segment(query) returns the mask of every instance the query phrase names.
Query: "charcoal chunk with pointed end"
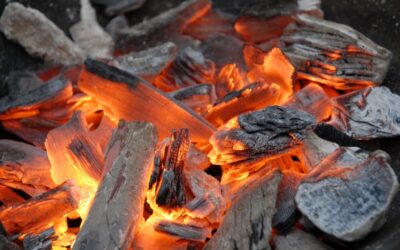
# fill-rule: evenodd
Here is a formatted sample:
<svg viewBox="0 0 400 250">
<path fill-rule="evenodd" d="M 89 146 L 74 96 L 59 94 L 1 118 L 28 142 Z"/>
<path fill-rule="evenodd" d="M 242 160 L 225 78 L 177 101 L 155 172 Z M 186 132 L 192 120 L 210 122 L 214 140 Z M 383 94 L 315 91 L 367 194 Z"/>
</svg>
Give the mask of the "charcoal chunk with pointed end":
<svg viewBox="0 0 400 250">
<path fill-rule="evenodd" d="M 352 149 L 339 149 L 328 157 L 318 166 L 314 169 L 299 187 L 295 197 L 296 203 L 299 209 L 314 225 L 327 234 L 345 241 L 353 241 L 361 239 L 371 232 L 378 229 L 384 220 L 385 213 L 398 190 L 398 181 L 394 172 L 388 162 L 389 158 L 388 154 L 382 151 L 376 151 L 372 153 L 359 152 Z"/>
<path fill-rule="evenodd" d="M 213 149 L 209 155 L 211 162 L 215 164 L 236 163 L 243 160 L 255 159 L 262 157 L 271 157 L 281 154 L 302 144 L 306 131 L 312 128 L 315 123 L 313 116 L 305 112 L 293 110 L 285 107 L 275 106 L 270 106 L 265 109 L 241 115 L 233 119 L 215 133 L 210 139 Z"/>
<path fill-rule="evenodd" d="M 400 96 L 393 93 L 386 87 L 381 86 L 377 87 L 372 87 L 354 92 L 334 98 L 333 101 L 333 112 L 331 120 L 328 123 L 340 131 L 353 138 L 353 139 L 366 140 L 377 138 L 393 137 L 400 135 Z"/>
<path fill-rule="evenodd" d="M 297 230 L 285 236 L 276 236 L 274 239 L 275 249 L 278 250 L 330 250 L 331 248 L 322 242 L 312 235 L 299 230 Z"/>
<path fill-rule="evenodd" d="M 211 233 L 211 229 L 210 229 L 206 227 L 199 227 L 192 225 L 186 224 L 182 224 L 171 221 L 158 221 L 154 227 L 156 231 L 162 232 L 168 234 L 172 236 L 181 238 L 182 239 L 193 241 L 204 242 L 206 239 Z"/>
</svg>

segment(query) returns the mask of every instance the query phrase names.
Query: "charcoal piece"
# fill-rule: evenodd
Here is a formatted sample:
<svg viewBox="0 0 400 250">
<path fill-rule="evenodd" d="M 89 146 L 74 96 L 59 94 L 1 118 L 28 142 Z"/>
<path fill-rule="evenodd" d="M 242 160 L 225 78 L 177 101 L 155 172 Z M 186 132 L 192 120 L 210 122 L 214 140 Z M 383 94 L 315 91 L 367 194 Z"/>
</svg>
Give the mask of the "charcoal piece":
<svg viewBox="0 0 400 250">
<path fill-rule="evenodd" d="M 71 179 L 61 185 L 29 200 L 23 203 L 13 206 L 6 207 L 0 210 L 0 220 L 8 235 L 12 235 L 22 233 L 27 233 L 41 228 L 51 223 L 77 208 L 80 201 L 80 191 L 78 186 Z"/>
<path fill-rule="evenodd" d="M 400 107 L 400 96 L 393 93 L 386 87 L 380 86 L 382 87 L 373 87 L 354 92 L 334 98 L 333 101 L 333 111 L 332 118 L 329 122 L 330 125 L 354 139 L 361 140 L 367 140 L 377 138 L 381 138 L 398 136 L 400 133 L 400 112 L 398 107 Z"/>
<path fill-rule="evenodd" d="M 210 108 L 204 116 L 209 122 L 213 124 L 217 127 L 222 126 L 232 118 L 243 113 L 267 107 L 267 106 L 280 104 L 282 101 L 281 88 L 275 84 L 255 83 L 248 85 L 237 91 L 233 91 L 229 93 L 212 107 Z"/>
<path fill-rule="evenodd" d="M 312 128 L 315 123 L 315 119 L 309 114 L 302 111 L 292 110 L 285 107 L 275 106 L 271 106 L 261 110 L 249 113 L 243 114 L 232 120 L 223 127 L 218 130 L 210 139 L 213 149 L 209 155 L 210 159 L 213 164 L 218 164 L 235 163 L 239 161 L 279 155 L 302 144 L 306 131 Z"/>
<path fill-rule="evenodd" d="M 0 140 L 0 183 L 11 188 L 17 187 L 30 195 L 34 196 L 46 190 L 55 186 L 51 176 L 51 166 L 45 151 L 31 145 L 21 142 L 6 140 Z"/>
<path fill-rule="evenodd" d="M 45 230 L 39 234 L 29 234 L 24 237 L 23 244 L 24 250 L 51 250 L 52 246 L 52 236 L 54 235 L 55 231 L 53 227 L 50 228 Z"/>
<path fill-rule="evenodd" d="M 219 98 L 223 98 L 224 97 L 229 93 L 233 91 L 237 91 L 241 90 L 244 86 L 245 81 L 242 76 L 244 75 L 242 73 L 236 64 L 227 64 L 220 70 L 215 82 L 216 93 Z"/>
<path fill-rule="evenodd" d="M 198 196 L 188 203 L 186 207 L 190 216 L 194 218 L 204 218 L 210 214 L 215 210 L 215 207 L 209 198 L 209 195 L 206 195 L 202 196 Z"/>
<path fill-rule="evenodd" d="M 247 188 L 241 190 L 237 197 L 232 203 L 232 205 L 225 215 L 217 231 L 203 249 L 271 249 L 269 245 L 269 239 L 272 231 L 271 222 L 272 217 L 275 212 L 275 207 L 276 197 L 278 190 L 278 186 L 281 179 L 281 175 L 277 170 L 271 174 L 263 176 L 247 186 Z"/>
<path fill-rule="evenodd" d="M 178 6 L 168 10 L 149 20 L 144 21 L 131 27 L 123 29 L 119 32 L 119 36 L 117 40 L 117 48 L 122 51 L 139 50 L 151 47 L 171 40 L 172 37 L 184 29 L 187 25 L 203 15 L 210 9 L 211 3 L 207 0 L 189 0 L 184 2 L 183 2 Z"/>
<path fill-rule="evenodd" d="M 185 169 L 199 169 L 204 170 L 210 167 L 210 162 L 206 153 L 196 148 L 192 143 L 189 148 L 185 162 Z"/>
<path fill-rule="evenodd" d="M 122 1 L 118 1 L 110 5 L 108 5 L 105 11 L 106 14 L 110 16 L 127 13 L 128 12 L 139 9 L 141 7 L 145 4 L 146 0 L 120 0 Z"/>
<path fill-rule="evenodd" d="M 73 249 L 77 250 L 90 249 L 130 249 L 134 236 L 137 232 L 143 217 L 143 212 L 146 195 L 151 172 L 151 163 L 154 156 L 154 150 L 158 139 L 156 129 L 152 124 L 145 122 L 136 122 L 128 123 L 121 121 L 118 126 L 109 145 L 109 150 L 107 155 L 106 164 L 112 164 L 105 167 L 107 169 L 97 191 L 93 204 L 85 221 L 76 239 Z"/>
<path fill-rule="evenodd" d="M 174 61 L 177 55 L 177 46 L 171 42 L 167 42 L 158 46 L 137 52 L 133 52 L 129 54 L 118 57 L 112 61 L 112 65 L 120 69 L 128 72 L 134 75 L 138 75 L 143 77 L 147 79 L 152 79 L 163 71 L 168 65 Z"/>
<path fill-rule="evenodd" d="M 73 39 L 76 43 L 84 52 L 88 56 L 94 58 L 111 58 L 113 53 L 114 43 L 113 39 L 109 34 L 105 32 L 103 28 L 98 24 L 95 9 L 91 5 L 89 0 L 81 0 L 81 9 L 80 14 L 81 18 L 79 22 L 75 24 L 70 28 L 70 32 Z"/>
<path fill-rule="evenodd" d="M 327 234 L 344 241 L 354 241 L 362 238 L 372 231 L 376 230 L 381 226 L 384 219 L 384 215 L 398 190 L 398 181 L 396 176 L 388 162 L 389 158 L 388 154 L 382 151 L 376 151 L 370 154 L 356 151 L 349 149 L 338 149 L 313 170 L 299 187 L 295 197 L 296 203 L 299 209 L 314 225 Z"/>
<path fill-rule="evenodd" d="M 285 236 L 276 236 L 274 239 L 275 249 L 278 250 L 289 250 L 287 249 L 296 250 L 330 250 L 331 248 L 322 242 L 312 235 L 299 230 L 297 230 Z"/>
<path fill-rule="evenodd" d="M 165 157 L 163 160 L 160 180 L 156 187 L 156 202 L 160 207 L 175 208 L 184 206 L 186 203 L 186 196 L 183 173 L 184 163 L 190 145 L 189 130 L 187 129 L 181 129 L 178 131 L 173 131 L 169 144 L 166 147 Z"/>
<path fill-rule="evenodd" d="M 129 26 L 128 19 L 123 15 L 119 15 L 110 20 L 110 21 L 105 27 L 105 31 L 110 34 L 110 35 L 114 40 L 115 41 L 117 39 L 118 33 L 119 30 L 127 28 Z"/>
<path fill-rule="evenodd" d="M 196 85 L 185 87 L 169 93 L 169 96 L 183 103 L 189 107 L 196 112 L 201 114 L 206 112 L 208 108 L 214 104 L 216 100 L 215 90 L 214 85 L 208 84 L 196 84 Z"/>
<path fill-rule="evenodd" d="M 217 34 L 212 36 L 202 43 L 200 48 L 203 53 L 205 57 L 213 61 L 216 65 L 218 70 L 227 64 L 231 64 L 234 63 L 238 65 L 240 69 L 245 69 L 245 65 L 242 54 L 241 52 L 244 44 L 242 41 L 237 38 L 230 35 L 222 34 Z"/>
<path fill-rule="evenodd" d="M 8 239 L 7 238 L 7 237 L 0 234 L 0 249 L 9 250 L 22 250 L 22 248 L 13 242 Z"/>
<path fill-rule="evenodd" d="M 176 223 L 177 222 L 167 221 L 159 221 L 154 227 L 156 231 L 162 232 L 178 238 L 186 240 L 193 241 L 205 242 L 206 238 L 210 235 L 211 235 L 211 230 L 207 228 L 203 228 L 192 225 Z"/>
<path fill-rule="evenodd" d="M 154 85 L 160 89 L 167 92 L 175 90 L 180 88 L 194 85 L 204 83 L 213 82 L 214 78 L 215 71 L 215 67 L 214 63 L 210 60 L 205 58 L 201 51 L 194 49 L 191 47 L 187 47 L 180 51 L 177 57 L 174 62 L 157 77 L 154 82 Z"/>
<path fill-rule="evenodd" d="M 17 99 L 19 95 L 23 94 L 24 93 L 29 93 L 29 92 L 41 87 L 44 83 L 37 75 L 36 73 L 28 71 L 12 71 L 8 76 L 7 83 L 9 92 L 8 95 L 9 95 L 11 99 Z"/>
<path fill-rule="evenodd" d="M 333 87 L 337 89 L 350 90 L 363 88 L 375 84 L 381 84 L 386 74 L 391 58 L 391 52 L 388 50 L 376 44 L 366 37 L 348 26 L 336 23 L 307 15 L 302 14 L 296 17 L 296 23 L 288 26 L 285 30 L 284 35 L 280 38 L 286 44 L 285 53 L 296 66 L 299 71 L 297 75 L 299 79 L 304 79 Z"/>
<path fill-rule="evenodd" d="M 23 83 L 19 82 L 15 83 L 8 82 L 11 95 L 4 96 L 0 100 L 0 114 L 1 119 L 14 118 L 20 118 L 32 116 L 36 114 L 34 111 L 40 108 L 50 108 L 56 104 L 66 100 L 73 95 L 71 83 L 64 79 L 58 77 L 50 80 L 46 83 L 39 85 L 35 88 L 30 90 L 22 87 L 28 85 L 28 81 Z M 37 81 L 33 77 L 33 81 Z M 23 115 L 25 111 L 26 115 Z"/>
<path fill-rule="evenodd" d="M 79 81 L 79 87 L 82 91 L 95 98 L 95 100 L 112 112 L 106 113 L 115 120 L 124 119 L 128 121 L 139 120 L 149 121 L 153 123 L 157 126 L 160 138 L 165 138 L 169 136 L 172 129 L 177 128 L 189 128 L 193 142 L 206 142 L 214 130 L 213 126 L 189 109 L 170 98 L 160 91 L 136 77 L 129 74 L 118 69 L 97 61 L 87 60 L 85 70 L 81 73 L 81 77 Z M 96 81 L 96 84 L 91 84 Z"/>
<path fill-rule="evenodd" d="M 286 101 L 284 105 L 293 109 L 302 110 L 311 114 L 316 118 L 317 122 L 327 119 L 331 116 L 332 110 L 332 106 L 331 101 L 329 97 L 319 85 L 311 83 L 294 94 L 290 99 Z"/>
<path fill-rule="evenodd" d="M 14 2 L 7 5 L 0 19 L 0 30 L 5 34 L 8 39 L 16 41 L 22 45 L 30 55 L 43 58 L 46 61 L 57 64 L 70 65 L 82 63 L 84 59 L 83 53 L 78 46 L 73 43 L 59 28 L 44 15 L 40 12 L 34 9 L 25 7 L 18 3 Z"/>
<path fill-rule="evenodd" d="M 25 201 L 25 199 L 19 195 L 10 188 L 2 185 L 0 185 L 0 204 L 6 206 L 13 205 L 21 203 Z"/>
</svg>

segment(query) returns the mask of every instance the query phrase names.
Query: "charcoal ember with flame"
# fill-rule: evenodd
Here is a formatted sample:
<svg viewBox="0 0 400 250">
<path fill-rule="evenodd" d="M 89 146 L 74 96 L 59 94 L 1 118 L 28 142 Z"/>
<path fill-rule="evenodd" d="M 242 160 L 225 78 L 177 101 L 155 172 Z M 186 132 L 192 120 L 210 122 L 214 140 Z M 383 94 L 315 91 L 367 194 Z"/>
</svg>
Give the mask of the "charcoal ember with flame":
<svg viewBox="0 0 400 250">
<path fill-rule="evenodd" d="M 215 93 L 215 89 L 214 85 L 210 84 L 197 84 L 191 86 L 185 87 L 169 93 L 169 96 L 183 103 L 189 107 L 193 110 L 200 114 L 206 113 L 210 106 L 211 106 L 215 103 L 217 98 Z"/>
</svg>

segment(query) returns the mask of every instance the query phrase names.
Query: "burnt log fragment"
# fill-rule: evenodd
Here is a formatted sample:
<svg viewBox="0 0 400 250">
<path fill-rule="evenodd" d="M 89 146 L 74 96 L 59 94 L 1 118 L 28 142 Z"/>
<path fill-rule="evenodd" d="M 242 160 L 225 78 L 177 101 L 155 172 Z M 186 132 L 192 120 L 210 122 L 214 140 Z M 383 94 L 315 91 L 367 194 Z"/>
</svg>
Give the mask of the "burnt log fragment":
<svg viewBox="0 0 400 250">
<path fill-rule="evenodd" d="M 181 239 L 192 241 L 204 242 L 209 235 L 211 235 L 211 230 L 206 228 L 194 226 L 195 225 L 182 224 L 170 221 L 159 221 L 154 227 L 155 230 L 161 232 L 165 233 L 172 236 L 177 237 Z"/>
<path fill-rule="evenodd" d="M 55 231 L 53 227 L 52 227 L 48 229 L 47 229 L 42 232 L 38 234 L 29 234 L 25 236 L 23 240 L 23 244 L 24 250 L 51 250 L 52 248 L 52 236 L 54 235 Z"/>
<path fill-rule="evenodd" d="M 289 249 L 294 250 L 330 250 L 331 248 L 322 242 L 312 235 L 299 230 L 297 230 L 285 236 L 276 236 L 274 239 L 275 250 L 287 250 Z"/>
<path fill-rule="evenodd" d="M 367 140 L 377 138 L 393 137 L 400 135 L 400 96 L 393 93 L 386 87 L 381 86 L 379 87 L 372 87 L 354 92 L 334 98 L 333 101 L 333 110 L 332 119 L 327 123 L 354 139 L 361 140 Z"/>
<path fill-rule="evenodd" d="M 285 107 L 275 106 L 270 106 L 265 109 L 241 115 L 232 120 L 219 130 L 211 137 L 210 142 L 214 148 L 209 155 L 210 159 L 213 164 L 225 164 L 236 163 L 243 160 L 249 160 L 264 157 L 270 157 L 282 154 L 302 144 L 306 131 L 312 128 L 315 124 L 315 120 L 312 115 L 301 111 L 292 110 Z"/>
<path fill-rule="evenodd" d="M 156 129 L 150 123 L 144 122 L 136 122 L 128 123 L 121 121 L 116 130 L 109 146 L 109 152 L 106 161 L 111 166 L 106 166 L 107 171 L 99 185 L 93 204 L 85 221 L 78 235 L 75 243 L 73 249 L 129 249 L 143 217 L 143 210 L 149 181 L 151 172 L 151 163 L 154 156 L 154 150 L 158 139 Z"/>
<path fill-rule="evenodd" d="M 216 100 L 215 90 L 214 85 L 208 84 L 197 84 L 192 86 L 186 87 L 169 93 L 169 96 L 183 103 L 198 113 L 201 114 L 206 112 L 208 108 L 214 104 Z"/>
<path fill-rule="evenodd" d="M 383 224 L 385 214 L 388 209 L 390 204 L 398 190 L 398 181 L 396 176 L 388 162 L 390 157 L 384 151 L 376 151 L 372 153 L 361 152 L 348 148 L 342 148 L 337 150 L 328 157 L 320 164 L 310 172 L 299 187 L 295 197 L 296 203 L 299 209 L 314 225 L 327 234 L 344 241 L 354 241 L 362 238 L 372 231 L 376 230 Z"/>
</svg>

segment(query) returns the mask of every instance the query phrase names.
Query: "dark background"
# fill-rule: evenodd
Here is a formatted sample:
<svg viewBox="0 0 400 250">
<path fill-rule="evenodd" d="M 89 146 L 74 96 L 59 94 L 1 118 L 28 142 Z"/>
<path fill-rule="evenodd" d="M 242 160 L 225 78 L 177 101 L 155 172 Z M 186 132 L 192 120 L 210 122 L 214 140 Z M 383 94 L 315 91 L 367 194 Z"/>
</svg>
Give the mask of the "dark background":
<svg viewBox="0 0 400 250">
<path fill-rule="evenodd" d="M 325 19 L 349 25 L 362 33 L 380 45 L 392 51 L 393 55 L 392 63 L 384 83 L 388 87 L 395 93 L 400 94 L 400 0 L 322 0 L 322 9 L 325 14 Z M 349 245 L 335 245 L 335 248 L 360 249 L 400 249 L 400 195 L 397 195 L 387 216 L 387 222 L 381 230 L 367 237 L 364 241 Z M 5 39 L 4 35 L 0 33 L 0 97 L 6 93 L 5 82 L 8 74 L 11 70 L 34 69 L 42 65 L 42 60 L 30 57 L 19 45 Z M 19 0 L 22 4 L 30 6 L 43 12 L 58 26 L 68 34 L 68 28 L 79 20 L 79 0 L 59 0 L 55 1 L 43 0 Z M 183 1 L 181 0 L 148 0 L 146 4 L 139 10 L 129 14 L 130 23 L 138 23 L 145 17 L 151 17 Z M 377 140 L 368 144 L 367 148 L 374 149 L 380 148 L 388 152 L 392 158 L 392 166 L 399 177 L 400 175 L 400 137 L 391 139 Z M 243 2 L 243 0 L 213 0 L 218 8 L 231 9 L 233 2 Z M 110 19 L 102 13 L 102 9 L 97 5 L 99 22 L 104 26 Z M 15 138 L 6 133 L 0 129 L 0 138 Z M 0 0 L 0 14 L 3 10 L 7 0 Z M 273 3 L 279 0 L 263 0 Z"/>
</svg>

